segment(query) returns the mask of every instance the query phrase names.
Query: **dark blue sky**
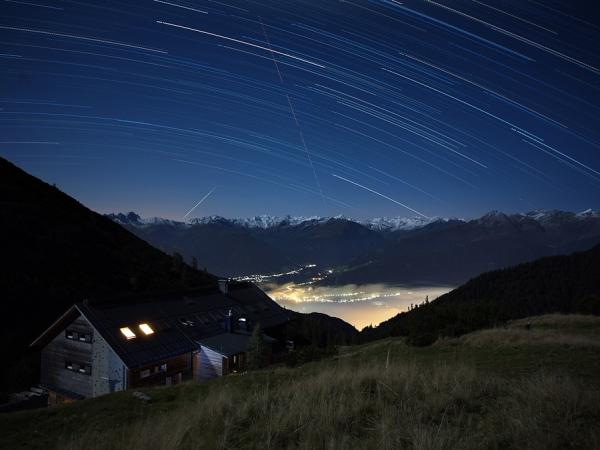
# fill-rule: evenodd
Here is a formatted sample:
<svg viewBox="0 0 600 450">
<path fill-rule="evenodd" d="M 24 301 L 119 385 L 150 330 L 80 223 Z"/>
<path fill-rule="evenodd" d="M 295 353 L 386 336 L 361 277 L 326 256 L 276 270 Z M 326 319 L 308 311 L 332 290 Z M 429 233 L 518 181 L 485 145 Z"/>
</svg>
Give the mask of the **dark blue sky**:
<svg viewBox="0 0 600 450">
<path fill-rule="evenodd" d="M 0 154 L 100 212 L 134 211 L 144 215 L 180 219 L 209 192 L 213 191 L 189 217 L 208 215 L 245 216 L 264 214 L 375 216 L 477 216 L 489 210 L 522 211 L 543 208 L 577 210 L 600 207 L 600 13 L 586 1 L 525 0 L 381 1 L 245 1 L 241 0 L 97 1 L 4 0 L 0 4 Z"/>
</svg>

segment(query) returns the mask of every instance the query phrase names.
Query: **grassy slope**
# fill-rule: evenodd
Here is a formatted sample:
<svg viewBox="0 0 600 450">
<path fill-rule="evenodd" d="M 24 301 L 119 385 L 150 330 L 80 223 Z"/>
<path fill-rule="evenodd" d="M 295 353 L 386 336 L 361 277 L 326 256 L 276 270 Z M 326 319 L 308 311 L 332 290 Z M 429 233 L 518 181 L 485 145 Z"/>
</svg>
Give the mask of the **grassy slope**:
<svg viewBox="0 0 600 450">
<path fill-rule="evenodd" d="M 145 405 L 125 392 L 55 408 L 0 416 L 0 446 L 13 449 L 58 448 L 86 449 L 125 448 L 411 448 L 600 448 L 600 318 L 587 316 L 553 316 L 531 318 L 531 330 L 525 328 L 526 320 L 513 322 L 506 328 L 479 331 L 455 339 L 443 340 L 428 348 L 407 347 L 399 337 L 341 349 L 338 357 L 293 369 L 282 368 L 228 377 L 200 385 L 189 383 L 177 386 L 145 390 L 154 400 Z"/>
</svg>

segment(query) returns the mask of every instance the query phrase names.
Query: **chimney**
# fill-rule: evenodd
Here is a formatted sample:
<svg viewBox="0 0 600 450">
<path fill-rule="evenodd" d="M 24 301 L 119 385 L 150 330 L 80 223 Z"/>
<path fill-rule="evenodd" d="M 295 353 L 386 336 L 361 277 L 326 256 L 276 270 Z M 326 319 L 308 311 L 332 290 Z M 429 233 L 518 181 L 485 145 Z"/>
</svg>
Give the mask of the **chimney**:
<svg viewBox="0 0 600 450">
<path fill-rule="evenodd" d="M 226 331 L 229 333 L 233 333 L 233 316 L 232 311 L 230 308 L 225 318 L 225 323 Z"/>
<path fill-rule="evenodd" d="M 227 279 L 219 279 L 218 282 L 219 288 L 222 293 L 227 294 L 228 292 L 228 285 L 229 283 Z"/>
</svg>

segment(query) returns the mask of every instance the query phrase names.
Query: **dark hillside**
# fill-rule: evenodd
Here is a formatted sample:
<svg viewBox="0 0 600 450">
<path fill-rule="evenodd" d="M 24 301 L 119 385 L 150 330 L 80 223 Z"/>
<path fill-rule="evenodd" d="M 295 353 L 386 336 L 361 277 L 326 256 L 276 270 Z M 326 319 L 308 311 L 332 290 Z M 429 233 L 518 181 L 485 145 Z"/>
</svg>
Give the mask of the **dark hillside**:
<svg viewBox="0 0 600 450">
<path fill-rule="evenodd" d="M 414 344 L 423 345 L 431 343 L 439 336 L 457 336 L 479 329 L 504 323 L 508 320 L 549 313 L 577 313 L 600 314 L 600 244 L 589 250 L 568 255 L 548 257 L 513 267 L 482 274 L 449 293 L 430 303 L 419 306 L 411 311 L 399 314 L 375 328 L 367 328 L 361 332 L 361 339 L 367 341 L 393 336 L 408 336 Z"/>
<path fill-rule="evenodd" d="M 287 266 L 293 266 L 293 262 L 286 256 L 285 251 L 274 248 L 254 237 L 247 229 L 223 223 L 196 224 L 188 228 L 167 223 L 146 227 L 137 227 L 129 225 L 124 225 L 128 230 L 160 249 L 170 253 L 176 251 L 182 254 L 188 262 L 194 256 L 202 263 L 202 267 L 207 267 L 209 271 L 222 276 L 236 276 L 257 273 L 271 273 L 276 272 Z"/>
<path fill-rule="evenodd" d="M 214 283 L 216 279 L 211 275 L 192 270 L 179 259 L 168 256 L 105 217 L 90 210 L 56 188 L 28 174 L 0 157 L 0 243 L 2 267 L 0 271 L 0 312 L 4 320 L 0 333 L 0 354 L 9 378 L 28 376 L 15 374 L 15 368 L 6 367 L 7 362 L 13 362 L 24 353 L 28 343 L 72 304 L 85 298 L 121 293 L 199 286 Z"/>
</svg>

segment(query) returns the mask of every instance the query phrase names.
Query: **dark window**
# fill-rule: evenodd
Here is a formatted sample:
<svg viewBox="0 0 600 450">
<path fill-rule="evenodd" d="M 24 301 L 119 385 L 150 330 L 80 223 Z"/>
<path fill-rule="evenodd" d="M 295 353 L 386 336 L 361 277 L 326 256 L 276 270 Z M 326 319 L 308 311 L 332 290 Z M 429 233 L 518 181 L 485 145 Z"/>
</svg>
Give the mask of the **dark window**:
<svg viewBox="0 0 600 450">
<path fill-rule="evenodd" d="M 146 378 L 150 376 L 150 369 L 147 369 L 140 371 L 140 378 Z"/>
<path fill-rule="evenodd" d="M 91 373 L 92 369 L 90 365 L 74 362 L 70 360 L 66 360 L 65 363 L 65 368 L 70 371 L 79 373 L 87 375 L 91 375 Z"/>
<path fill-rule="evenodd" d="M 188 318 L 182 318 L 184 317 L 180 318 L 179 319 L 180 323 L 185 326 L 189 326 L 191 327 L 195 326 L 195 325 L 194 321 L 193 321 Z"/>
<path fill-rule="evenodd" d="M 81 342 L 91 343 L 92 341 L 92 335 L 88 333 L 81 333 L 76 331 L 70 330 L 66 330 L 65 333 L 65 337 L 70 340 L 75 340 Z"/>
</svg>

